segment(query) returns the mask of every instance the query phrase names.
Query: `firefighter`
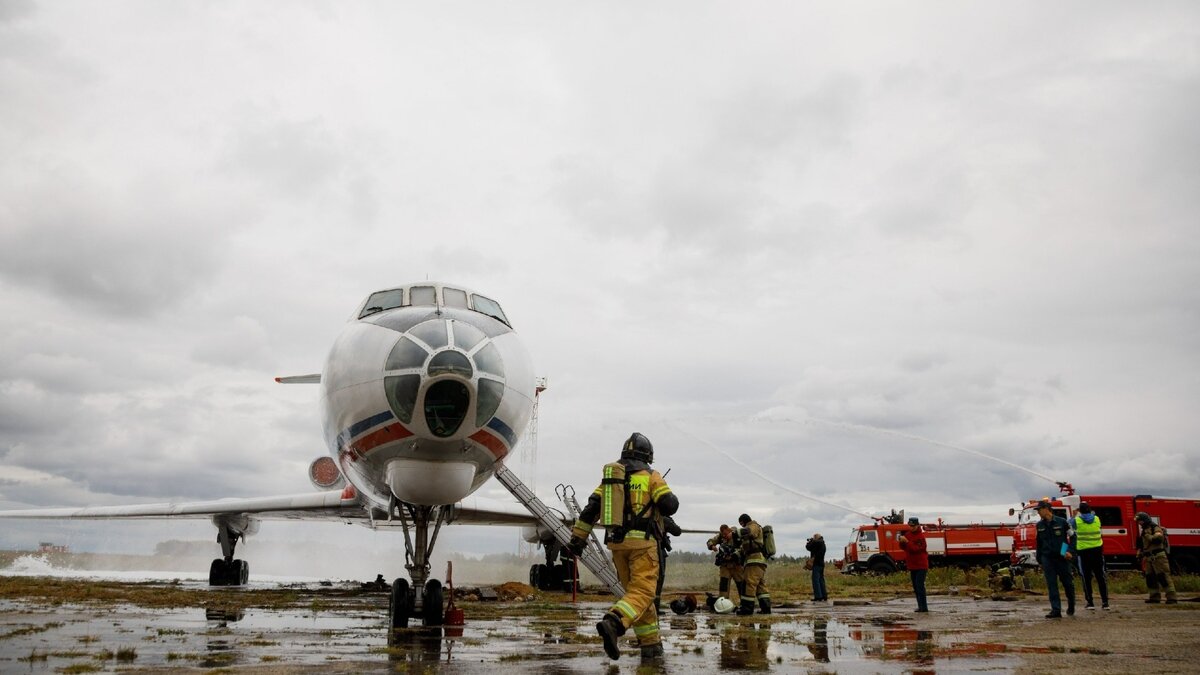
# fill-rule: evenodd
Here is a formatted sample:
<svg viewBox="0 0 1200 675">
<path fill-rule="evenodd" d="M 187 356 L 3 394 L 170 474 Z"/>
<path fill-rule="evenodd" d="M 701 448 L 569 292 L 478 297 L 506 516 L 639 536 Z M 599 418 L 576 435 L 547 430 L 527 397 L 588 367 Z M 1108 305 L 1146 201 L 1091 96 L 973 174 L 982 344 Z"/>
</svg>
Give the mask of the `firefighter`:
<svg viewBox="0 0 1200 675">
<path fill-rule="evenodd" d="M 1166 591 L 1166 604 L 1177 604 L 1176 591 L 1170 574 L 1166 533 L 1161 526 L 1154 522 L 1147 512 L 1138 512 L 1135 517 L 1141 528 L 1141 532 L 1137 542 L 1137 558 L 1142 563 L 1149 594 L 1146 604 L 1154 604 L 1160 602 L 1160 588 Z"/>
<path fill-rule="evenodd" d="M 925 583 L 929 567 L 926 539 L 917 517 L 910 517 L 907 521 L 909 531 L 897 537 L 897 542 L 905 552 L 906 556 L 905 566 L 909 570 L 911 583 L 918 606 L 915 612 L 922 613 L 928 612 L 927 596 Z"/>
<path fill-rule="evenodd" d="M 582 553 L 595 523 L 604 510 L 605 524 L 615 519 L 621 524 L 606 525 L 605 543 L 612 553 L 614 564 L 625 593 L 604 615 L 596 626 L 608 658 L 615 660 L 620 658 L 618 639 L 632 626 L 644 660 L 660 660 L 663 654 L 654 602 L 660 566 L 658 542 L 663 538 L 663 518 L 677 513 L 679 503 L 661 475 L 650 466 L 653 462 L 653 446 L 648 438 L 636 431 L 624 443 L 619 462 L 605 466 L 606 477 L 593 493 L 574 524 L 569 549 L 578 556 Z M 613 470 L 623 468 L 624 480 L 608 477 Z M 620 494 L 622 505 L 617 510 L 613 494 Z"/>
<path fill-rule="evenodd" d="M 769 591 L 766 584 L 767 562 L 762 528 L 747 513 L 739 515 L 741 551 L 744 567 L 745 583 L 737 615 L 749 615 L 754 613 L 754 604 L 757 599 L 761 614 L 771 614 L 771 605 Z"/>
<path fill-rule="evenodd" d="M 715 552 L 714 564 L 718 566 L 719 572 L 719 595 L 728 598 L 737 605 L 745 593 L 745 572 L 740 555 L 740 539 L 734 529 L 723 523 L 717 535 L 707 541 L 708 550 Z"/>
<path fill-rule="evenodd" d="M 1036 548 L 1037 560 L 1042 567 L 1047 586 L 1051 609 L 1046 618 L 1062 618 L 1061 602 L 1057 582 L 1061 581 L 1068 602 L 1067 615 L 1072 616 L 1075 611 L 1075 594 L 1071 571 L 1071 562 L 1075 555 L 1075 534 L 1069 522 L 1063 517 L 1055 515 L 1050 500 L 1041 500 L 1036 507 L 1041 520 L 1037 523 Z"/>
<path fill-rule="evenodd" d="M 1082 575 L 1082 584 L 1086 601 L 1085 609 L 1095 610 L 1092 588 L 1092 578 L 1095 577 L 1100 595 L 1103 609 L 1109 610 L 1109 603 L 1105 565 L 1103 555 L 1102 523 L 1089 504 L 1083 501 L 1079 506 L 1079 513 L 1074 520 L 1074 527 L 1076 534 L 1076 548 L 1079 555 L 1080 571 Z"/>
</svg>

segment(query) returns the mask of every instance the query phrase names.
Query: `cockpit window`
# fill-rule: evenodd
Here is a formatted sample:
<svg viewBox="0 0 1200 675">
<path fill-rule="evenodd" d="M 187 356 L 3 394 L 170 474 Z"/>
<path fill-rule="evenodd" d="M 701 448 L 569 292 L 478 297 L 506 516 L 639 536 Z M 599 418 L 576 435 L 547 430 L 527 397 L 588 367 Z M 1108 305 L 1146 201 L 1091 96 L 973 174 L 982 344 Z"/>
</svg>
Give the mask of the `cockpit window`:
<svg viewBox="0 0 1200 675">
<path fill-rule="evenodd" d="M 468 308 L 466 292 L 458 289 L 446 288 L 442 288 L 444 306 L 451 307 L 461 308 L 465 309 Z"/>
<path fill-rule="evenodd" d="M 415 286 L 410 289 L 410 305 L 435 305 L 436 301 L 435 288 L 431 286 Z"/>
<path fill-rule="evenodd" d="M 403 289 L 394 289 L 379 292 L 372 294 L 368 299 L 359 317 L 360 318 L 386 310 L 401 306 L 403 301 Z"/>
<path fill-rule="evenodd" d="M 510 326 L 509 322 L 498 304 L 492 300 L 483 296 L 476 294 L 471 295 L 474 310 L 493 317 Z"/>
</svg>

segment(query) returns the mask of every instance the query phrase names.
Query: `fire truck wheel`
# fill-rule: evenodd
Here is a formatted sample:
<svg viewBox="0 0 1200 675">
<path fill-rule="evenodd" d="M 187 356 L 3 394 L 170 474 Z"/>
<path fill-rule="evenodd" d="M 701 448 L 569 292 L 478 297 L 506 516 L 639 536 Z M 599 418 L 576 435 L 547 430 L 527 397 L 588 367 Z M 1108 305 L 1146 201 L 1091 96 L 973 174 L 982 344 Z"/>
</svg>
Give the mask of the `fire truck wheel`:
<svg viewBox="0 0 1200 675">
<path fill-rule="evenodd" d="M 894 573 L 896 570 L 895 566 L 888 561 L 884 560 L 877 560 L 870 563 L 869 568 L 870 573 L 877 575 L 888 575 Z"/>
</svg>

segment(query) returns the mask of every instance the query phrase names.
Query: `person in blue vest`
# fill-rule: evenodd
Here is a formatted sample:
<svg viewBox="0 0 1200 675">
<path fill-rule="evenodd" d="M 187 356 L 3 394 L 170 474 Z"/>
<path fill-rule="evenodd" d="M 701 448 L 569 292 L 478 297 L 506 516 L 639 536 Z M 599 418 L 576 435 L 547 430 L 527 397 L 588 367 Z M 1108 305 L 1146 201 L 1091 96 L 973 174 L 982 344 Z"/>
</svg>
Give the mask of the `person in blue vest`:
<svg viewBox="0 0 1200 675">
<path fill-rule="evenodd" d="M 1101 598 L 1102 609 L 1109 610 L 1109 603 L 1105 565 L 1103 556 L 1102 523 L 1088 503 L 1084 502 L 1079 505 L 1079 512 L 1073 521 L 1076 534 L 1076 546 L 1086 604 L 1084 609 L 1095 610 L 1092 588 L 1092 578 L 1095 577 Z"/>
<path fill-rule="evenodd" d="M 1070 523 L 1064 518 L 1055 514 L 1050 501 L 1042 499 L 1037 506 L 1037 511 L 1041 519 L 1037 524 L 1036 550 L 1038 562 L 1042 567 L 1046 581 L 1051 608 L 1046 619 L 1062 618 L 1061 603 L 1057 582 L 1061 582 L 1068 601 L 1067 616 L 1075 615 L 1075 594 L 1070 563 L 1075 556 L 1075 535 Z"/>
</svg>

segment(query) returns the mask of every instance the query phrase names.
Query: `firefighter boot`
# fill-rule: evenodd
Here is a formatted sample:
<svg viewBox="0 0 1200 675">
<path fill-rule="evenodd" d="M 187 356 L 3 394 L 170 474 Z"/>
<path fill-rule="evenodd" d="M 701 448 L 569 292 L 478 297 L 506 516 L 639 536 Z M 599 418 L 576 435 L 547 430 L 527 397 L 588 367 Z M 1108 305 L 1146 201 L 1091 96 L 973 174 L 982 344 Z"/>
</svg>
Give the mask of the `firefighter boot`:
<svg viewBox="0 0 1200 675">
<path fill-rule="evenodd" d="M 741 599 L 741 603 L 736 613 L 740 616 L 746 616 L 754 613 L 754 601 L 744 597 Z"/>
<path fill-rule="evenodd" d="M 761 614 L 771 614 L 771 603 L 769 598 L 764 597 L 758 599 Z"/>
<path fill-rule="evenodd" d="M 736 582 L 736 586 L 739 594 L 739 598 L 744 598 L 746 593 L 746 583 L 743 579 L 743 581 Z"/>
<path fill-rule="evenodd" d="M 610 612 L 604 615 L 601 621 L 596 624 L 596 629 L 602 640 L 605 653 L 610 659 L 615 660 L 619 659 L 620 653 L 618 640 L 626 631 L 625 627 L 618 616 Z"/>
<path fill-rule="evenodd" d="M 719 595 L 729 597 L 730 579 L 726 577 L 722 577 L 719 581 Z"/>
<path fill-rule="evenodd" d="M 650 645 L 641 645 L 641 659 L 643 663 L 648 662 L 661 662 L 664 657 L 664 651 L 661 643 L 657 643 Z"/>
</svg>

